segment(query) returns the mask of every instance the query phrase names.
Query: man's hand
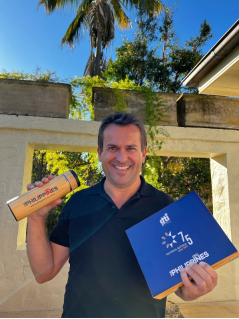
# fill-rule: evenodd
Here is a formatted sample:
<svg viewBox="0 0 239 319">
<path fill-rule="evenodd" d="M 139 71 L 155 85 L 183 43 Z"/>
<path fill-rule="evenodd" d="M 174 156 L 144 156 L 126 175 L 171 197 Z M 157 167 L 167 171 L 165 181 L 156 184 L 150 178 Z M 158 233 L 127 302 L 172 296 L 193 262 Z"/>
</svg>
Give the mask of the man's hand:
<svg viewBox="0 0 239 319">
<path fill-rule="evenodd" d="M 62 202 L 61 198 L 57 199 L 51 203 L 34 212 L 34 213 L 28 216 L 28 220 L 38 218 L 44 218 L 49 211 L 56 206 Z M 41 187 L 45 185 L 51 180 L 54 178 L 51 174 L 50 176 L 42 178 L 42 181 L 37 181 L 33 184 L 31 183 L 27 184 L 27 189 L 28 191 L 35 188 L 36 187 Z"/>
<path fill-rule="evenodd" d="M 181 276 L 184 286 L 181 287 L 175 292 L 177 296 L 186 301 L 196 300 L 195 299 L 212 291 L 217 284 L 218 277 L 216 272 L 212 268 L 211 266 L 204 262 L 200 262 L 199 264 L 194 263 L 190 263 L 186 268 L 181 269 Z M 189 280 L 187 273 L 193 280 L 193 281 Z"/>
<path fill-rule="evenodd" d="M 30 265 L 37 282 L 39 283 L 43 283 L 50 280 L 55 277 L 60 270 L 63 266 L 69 257 L 69 248 L 50 242 L 46 235 L 46 229 L 45 216 L 52 208 L 61 203 L 61 199 L 60 198 L 47 205 L 41 208 L 28 216 L 27 247 L 27 252 Z M 43 181 L 38 181 L 33 184 L 28 184 L 27 189 L 28 191 L 37 187 L 41 187 L 46 186 L 48 182 L 54 178 L 51 174 L 50 176 L 41 180 Z"/>
</svg>

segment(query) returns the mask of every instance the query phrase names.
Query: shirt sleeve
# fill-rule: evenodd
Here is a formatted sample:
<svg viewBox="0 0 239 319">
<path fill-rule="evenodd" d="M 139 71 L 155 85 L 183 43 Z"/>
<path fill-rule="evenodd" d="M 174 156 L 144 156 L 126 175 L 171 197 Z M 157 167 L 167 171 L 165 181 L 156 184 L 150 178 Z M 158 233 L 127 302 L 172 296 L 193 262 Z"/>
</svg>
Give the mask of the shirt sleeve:
<svg viewBox="0 0 239 319">
<path fill-rule="evenodd" d="M 71 211 L 71 199 L 69 199 L 69 200 L 65 205 L 60 215 L 57 223 L 50 235 L 49 238 L 50 241 L 57 244 L 62 246 L 69 247 L 69 240 L 68 231 L 69 221 L 68 217 Z"/>
</svg>

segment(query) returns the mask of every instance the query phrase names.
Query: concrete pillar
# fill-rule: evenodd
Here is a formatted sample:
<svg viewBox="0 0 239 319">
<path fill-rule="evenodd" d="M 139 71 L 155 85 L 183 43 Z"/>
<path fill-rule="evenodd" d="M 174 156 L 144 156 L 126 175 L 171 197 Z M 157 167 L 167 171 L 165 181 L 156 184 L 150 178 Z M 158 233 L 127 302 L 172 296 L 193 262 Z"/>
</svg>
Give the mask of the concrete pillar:
<svg viewBox="0 0 239 319">
<path fill-rule="evenodd" d="M 239 207 L 238 202 L 238 194 L 239 188 L 238 181 L 239 167 L 237 164 L 238 156 L 238 152 L 234 152 L 232 150 L 226 154 L 219 156 L 210 159 L 213 200 L 213 215 L 224 231 L 237 248 L 239 247 L 239 237 L 238 233 L 239 227 L 239 216 L 238 211 Z M 239 296 L 238 284 L 239 286 L 238 262 L 234 262 L 218 270 L 219 276 L 219 281 L 227 283 L 221 291 L 221 294 L 225 297 L 233 296 L 237 300 Z M 227 276 L 229 272 L 231 276 Z"/>
<path fill-rule="evenodd" d="M 229 209 L 230 215 L 230 219 L 231 239 L 235 246 L 239 249 L 239 152 L 238 145 L 233 145 L 232 151 L 227 154 L 228 184 Z M 232 289 L 235 289 L 235 300 L 239 300 L 239 279 L 238 264 L 234 263 L 233 264 L 235 272 L 230 276 L 234 277 L 234 284 Z"/>
<path fill-rule="evenodd" d="M 221 155 L 210 159 L 211 177 L 212 186 L 213 204 L 213 216 L 223 228 L 228 237 L 232 240 L 231 227 L 231 217 L 229 213 L 230 212 L 229 201 L 228 179 L 227 160 L 227 155 Z"/>
</svg>

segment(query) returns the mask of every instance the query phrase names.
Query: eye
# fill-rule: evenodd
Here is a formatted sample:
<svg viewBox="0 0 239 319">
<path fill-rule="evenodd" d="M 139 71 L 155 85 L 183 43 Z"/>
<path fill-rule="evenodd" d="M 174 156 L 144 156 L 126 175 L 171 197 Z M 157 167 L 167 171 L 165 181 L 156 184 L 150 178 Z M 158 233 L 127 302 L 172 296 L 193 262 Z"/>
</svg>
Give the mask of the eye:
<svg viewBox="0 0 239 319">
<path fill-rule="evenodd" d="M 115 146 L 112 146 L 108 147 L 108 150 L 111 151 L 115 151 L 116 149 L 116 147 Z"/>
<path fill-rule="evenodd" d="M 131 151 L 135 151 L 137 149 L 134 147 L 128 147 L 128 150 Z"/>
</svg>

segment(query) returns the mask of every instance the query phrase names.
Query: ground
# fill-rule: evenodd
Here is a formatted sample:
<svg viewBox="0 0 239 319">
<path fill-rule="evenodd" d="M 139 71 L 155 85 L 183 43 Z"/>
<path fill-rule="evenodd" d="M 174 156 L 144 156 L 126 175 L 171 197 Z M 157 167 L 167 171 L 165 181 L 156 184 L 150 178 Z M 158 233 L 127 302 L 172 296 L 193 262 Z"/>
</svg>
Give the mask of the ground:
<svg viewBox="0 0 239 319">
<path fill-rule="evenodd" d="M 175 307 L 175 313 L 170 317 L 183 318 L 239 318 L 239 301 L 230 301 L 228 302 L 221 302 L 199 303 L 194 303 L 180 304 L 179 306 L 181 314 L 178 311 L 178 306 Z M 61 310 L 56 310 L 46 311 L 22 312 L 0 313 L 0 318 L 61 318 Z M 173 305 L 169 305 L 169 311 L 171 306 Z"/>
</svg>

